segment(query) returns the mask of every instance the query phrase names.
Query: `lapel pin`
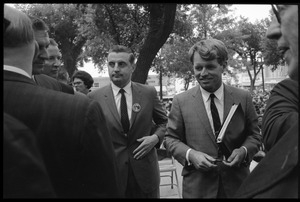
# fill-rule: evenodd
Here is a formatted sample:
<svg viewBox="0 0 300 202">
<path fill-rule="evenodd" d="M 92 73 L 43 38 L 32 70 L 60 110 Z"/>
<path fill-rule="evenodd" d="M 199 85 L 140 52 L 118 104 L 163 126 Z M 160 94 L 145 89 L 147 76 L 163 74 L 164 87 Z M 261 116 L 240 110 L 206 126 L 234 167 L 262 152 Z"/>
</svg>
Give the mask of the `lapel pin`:
<svg viewBox="0 0 300 202">
<path fill-rule="evenodd" d="M 136 103 L 134 104 L 133 104 L 132 108 L 134 112 L 138 112 L 142 109 L 141 108 L 140 104 Z"/>
</svg>

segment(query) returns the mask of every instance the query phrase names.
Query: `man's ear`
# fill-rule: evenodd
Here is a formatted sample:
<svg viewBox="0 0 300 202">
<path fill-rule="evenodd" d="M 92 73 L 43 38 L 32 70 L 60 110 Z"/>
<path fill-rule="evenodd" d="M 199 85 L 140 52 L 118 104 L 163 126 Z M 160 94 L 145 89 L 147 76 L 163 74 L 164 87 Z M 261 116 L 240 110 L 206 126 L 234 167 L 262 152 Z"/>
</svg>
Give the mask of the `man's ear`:
<svg viewBox="0 0 300 202">
<path fill-rule="evenodd" d="M 38 56 L 39 50 L 39 46 L 36 40 L 35 41 L 35 49 L 34 58 L 32 59 L 36 60 L 34 59 Z"/>
<path fill-rule="evenodd" d="M 223 62 L 223 66 L 222 64 L 223 68 L 223 72 L 225 70 L 228 64 L 228 62 L 227 61 Z"/>
<path fill-rule="evenodd" d="M 136 68 L 136 63 L 133 63 L 132 65 L 133 71 L 131 72 L 134 72 Z"/>
</svg>

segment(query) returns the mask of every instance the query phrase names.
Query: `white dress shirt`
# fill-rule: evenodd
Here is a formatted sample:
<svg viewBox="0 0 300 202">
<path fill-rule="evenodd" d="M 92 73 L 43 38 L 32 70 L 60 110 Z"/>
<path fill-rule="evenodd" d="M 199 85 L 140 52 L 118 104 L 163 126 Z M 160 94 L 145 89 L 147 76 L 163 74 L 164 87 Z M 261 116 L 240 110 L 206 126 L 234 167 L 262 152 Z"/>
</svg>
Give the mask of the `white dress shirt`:
<svg viewBox="0 0 300 202">
<path fill-rule="evenodd" d="M 215 97 L 214 101 L 217 108 L 220 119 L 221 125 L 223 122 L 224 102 L 224 87 L 223 83 L 222 83 L 219 89 L 217 89 L 214 93 L 216 97 Z M 211 93 L 205 90 L 199 85 L 200 87 L 201 94 L 203 99 L 207 115 L 208 115 L 209 121 L 212 129 L 215 134 L 214 128 L 213 121 L 210 107 L 211 102 L 210 95 Z"/>
<path fill-rule="evenodd" d="M 132 90 L 131 85 L 132 85 L 131 81 L 123 88 L 125 91 L 125 93 L 124 94 L 126 99 L 127 109 L 129 120 L 131 120 L 132 112 Z M 120 88 L 111 82 L 112 89 L 113 91 L 114 97 L 118 112 L 121 118 L 120 102 L 121 104 L 121 93 L 119 93 Z"/>
</svg>

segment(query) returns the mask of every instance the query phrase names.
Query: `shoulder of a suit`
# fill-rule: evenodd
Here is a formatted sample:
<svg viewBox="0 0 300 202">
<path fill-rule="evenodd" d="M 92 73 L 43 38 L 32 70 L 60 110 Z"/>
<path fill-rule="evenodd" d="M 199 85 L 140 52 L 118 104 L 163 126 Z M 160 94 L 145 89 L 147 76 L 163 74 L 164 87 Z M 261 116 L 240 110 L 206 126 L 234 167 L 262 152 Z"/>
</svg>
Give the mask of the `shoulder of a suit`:
<svg viewBox="0 0 300 202">
<path fill-rule="evenodd" d="M 225 88 L 224 90 L 226 91 L 226 90 L 230 92 L 228 93 L 235 93 L 242 94 L 240 93 L 244 94 L 247 94 L 249 91 L 245 89 L 243 89 L 236 87 L 224 84 Z"/>
</svg>

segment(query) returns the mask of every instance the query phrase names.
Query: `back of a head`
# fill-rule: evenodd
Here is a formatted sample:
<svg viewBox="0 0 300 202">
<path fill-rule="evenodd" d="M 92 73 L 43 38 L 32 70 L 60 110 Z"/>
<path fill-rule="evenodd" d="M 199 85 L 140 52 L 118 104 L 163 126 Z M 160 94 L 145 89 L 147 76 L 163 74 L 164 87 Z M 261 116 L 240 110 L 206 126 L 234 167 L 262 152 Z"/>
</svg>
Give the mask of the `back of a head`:
<svg viewBox="0 0 300 202">
<path fill-rule="evenodd" d="M 94 82 L 94 81 L 91 75 L 88 73 L 84 71 L 78 71 L 74 73 L 71 80 L 74 81 L 75 78 L 78 78 L 82 80 L 89 90 L 91 88 Z"/>
<path fill-rule="evenodd" d="M 222 41 L 215 39 L 206 39 L 198 42 L 191 47 L 189 51 L 189 57 L 191 62 L 193 63 L 193 59 L 194 55 L 195 52 L 199 53 L 200 56 L 205 60 L 210 60 L 217 59 L 218 63 L 222 65 L 223 65 L 224 61 L 225 63 L 228 59 L 228 53 L 227 49 L 225 45 Z"/>
<path fill-rule="evenodd" d="M 49 29 L 49 28 L 45 22 L 39 18 L 34 16 L 29 16 L 31 20 L 32 24 L 32 27 L 34 31 L 47 31 L 48 33 Z"/>
<path fill-rule="evenodd" d="M 112 45 L 114 46 L 110 46 L 112 47 L 110 48 L 108 53 L 114 52 L 119 53 L 123 52 L 131 54 L 130 55 L 129 61 L 132 65 L 133 64 L 135 59 L 134 55 L 133 50 L 125 46 L 121 45 Z"/>
<path fill-rule="evenodd" d="M 30 18 L 24 13 L 16 9 L 6 5 L 4 5 L 4 18 L 11 23 L 9 24 L 4 32 L 3 40 L 3 44 L 4 48 L 14 48 L 19 47 L 30 44 L 34 41 L 34 33 L 32 27 Z"/>
</svg>

